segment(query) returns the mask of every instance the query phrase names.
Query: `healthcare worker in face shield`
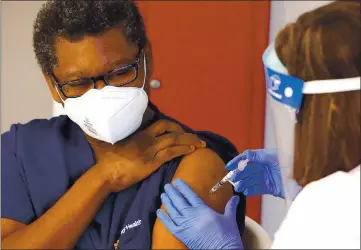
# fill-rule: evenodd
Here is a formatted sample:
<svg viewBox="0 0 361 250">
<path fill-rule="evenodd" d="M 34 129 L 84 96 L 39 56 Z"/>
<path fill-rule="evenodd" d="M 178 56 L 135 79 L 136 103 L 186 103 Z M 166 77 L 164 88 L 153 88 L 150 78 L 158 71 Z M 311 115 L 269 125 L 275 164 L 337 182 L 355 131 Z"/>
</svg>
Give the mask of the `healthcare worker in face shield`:
<svg viewBox="0 0 361 250">
<path fill-rule="evenodd" d="M 287 25 L 278 35 L 274 44 L 270 45 L 264 53 L 263 58 L 265 69 L 267 93 L 270 97 L 277 146 L 277 150 L 250 150 L 237 157 L 226 166 L 228 170 L 237 169 L 231 179 L 236 189 L 248 195 L 269 194 L 284 198 L 289 210 L 276 235 L 272 247 L 276 249 L 312 248 L 335 249 L 360 249 L 360 162 L 361 158 L 360 127 L 360 83 L 361 67 L 360 36 L 361 25 L 360 10 L 360 2 L 336 1 L 304 14 L 294 23 Z M 235 215 L 238 198 L 234 196 L 227 204 L 224 214 L 220 214 L 209 208 L 185 182 L 178 179 L 171 184 L 167 184 L 161 198 L 166 211 L 158 210 L 157 215 L 171 233 L 191 249 L 240 249 L 244 247 L 236 224 Z M 245 160 L 250 160 L 245 168 L 236 168 Z"/>
</svg>

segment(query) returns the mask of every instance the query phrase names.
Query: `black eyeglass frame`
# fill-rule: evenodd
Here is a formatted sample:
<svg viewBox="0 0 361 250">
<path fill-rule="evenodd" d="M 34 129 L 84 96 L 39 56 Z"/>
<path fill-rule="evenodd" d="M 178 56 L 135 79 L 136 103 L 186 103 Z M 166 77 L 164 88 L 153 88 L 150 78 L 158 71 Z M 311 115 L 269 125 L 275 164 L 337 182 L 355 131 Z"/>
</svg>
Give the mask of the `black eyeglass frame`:
<svg viewBox="0 0 361 250">
<path fill-rule="evenodd" d="M 63 82 L 64 83 L 59 83 L 56 78 L 52 71 L 51 75 L 50 75 L 56 86 L 60 91 L 66 98 L 76 98 L 81 96 L 82 95 L 74 96 L 67 96 L 63 90 L 64 86 L 77 82 L 85 81 L 90 80 L 93 82 L 93 88 L 94 90 L 97 81 L 101 80 L 107 85 L 115 86 L 110 84 L 109 84 L 106 79 L 107 76 L 119 70 L 122 70 L 130 68 L 134 68 L 135 70 L 135 75 L 133 79 L 116 86 L 114 87 L 120 87 L 130 83 L 134 81 L 138 78 L 139 73 L 138 75 L 140 64 L 140 60 L 142 55 L 144 56 L 144 50 L 140 49 L 135 62 L 134 63 L 119 67 L 105 73 L 99 76 L 82 78 L 76 80 Z"/>
</svg>

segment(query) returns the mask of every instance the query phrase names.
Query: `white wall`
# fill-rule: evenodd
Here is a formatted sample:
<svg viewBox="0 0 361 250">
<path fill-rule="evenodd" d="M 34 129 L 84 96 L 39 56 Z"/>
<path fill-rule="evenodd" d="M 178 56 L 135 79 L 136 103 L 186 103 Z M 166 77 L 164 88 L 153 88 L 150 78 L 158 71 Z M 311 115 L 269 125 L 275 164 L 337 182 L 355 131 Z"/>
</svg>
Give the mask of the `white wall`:
<svg viewBox="0 0 361 250">
<path fill-rule="evenodd" d="M 294 21 L 301 14 L 322 5 L 332 2 L 333 1 L 272 1 L 271 4 L 270 36 L 270 41 L 274 40 L 277 34 L 277 32 L 289 22 Z M 262 225 L 271 237 L 273 239 L 274 234 L 279 226 L 285 214 L 285 204 L 283 200 L 266 195 L 262 197 L 262 213 L 261 220 Z M 269 101 L 267 98 L 266 107 L 266 115 L 265 138 L 265 148 L 275 148 L 275 139 L 273 135 L 273 130 L 269 107 Z"/>
<path fill-rule="evenodd" d="M 52 100 L 51 96 L 41 72 L 36 62 L 32 47 L 32 25 L 38 11 L 42 3 L 41 1 L 6 1 L 1 3 L 1 81 L 1 133 L 8 130 L 11 124 L 20 122 L 22 123 L 27 122 L 35 118 L 48 118 L 52 116 Z"/>
</svg>

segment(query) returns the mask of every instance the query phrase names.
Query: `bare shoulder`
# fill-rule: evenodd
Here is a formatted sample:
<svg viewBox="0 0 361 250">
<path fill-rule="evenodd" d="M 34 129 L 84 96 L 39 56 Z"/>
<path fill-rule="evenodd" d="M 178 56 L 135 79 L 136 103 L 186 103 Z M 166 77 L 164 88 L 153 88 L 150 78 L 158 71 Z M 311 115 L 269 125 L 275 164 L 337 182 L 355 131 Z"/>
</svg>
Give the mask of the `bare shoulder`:
<svg viewBox="0 0 361 250">
<path fill-rule="evenodd" d="M 224 170 L 225 164 L 218 154 L 212 150 L 207 148 L 199 149 L 193 153 L 184 157 L 181 162 L 177 170 L 173 179 L 179 178 L 184 180 L 206 203 L 218 212 L 223 213 L 227 202 L 233 194 L 232 187 L 229 183 L 226 184 L 217 192 L 213 194 L 209 194 L 210 189 L 221 179 L 228 173 Z"/>
<path fill-rule="evenodd" d="M 208 148 L 200 148 L 191 154 L 184 156 L 178 168 L 177 173 L 184 171 L 189 171 L 208 170 L 209 174 L 224 173 L 226 173 L 225 169 L 224 171 L 225 164 L 221 158 L 219 157 L 217 153 L 212 150 Z M 211 170 L 217 171 L 214 173 Z"/>
<path fill-rule="evenodd" d="M 173 178 L 173 180 L 178 178 L 184 180 L 205 202 L 209 206 L 220 213 L 224 213 L 224 209 L 226 204 L 233 194 L 232 187 L 230 184 L 226 184 L 217 192 L 213 194 L 209 194 L 210 189 L 227 173 L 224 169 L 225 164 L 221 158 L 212 150 L 206 148 L 204 149 L 198 149 L 193 153 L 183 157 Z M 161 222 L 157 218 L 153 232 L 153 240 L 152 249 L 185 249 L 185 246 L 172 235 L 167 230 Z"/>
</svg>

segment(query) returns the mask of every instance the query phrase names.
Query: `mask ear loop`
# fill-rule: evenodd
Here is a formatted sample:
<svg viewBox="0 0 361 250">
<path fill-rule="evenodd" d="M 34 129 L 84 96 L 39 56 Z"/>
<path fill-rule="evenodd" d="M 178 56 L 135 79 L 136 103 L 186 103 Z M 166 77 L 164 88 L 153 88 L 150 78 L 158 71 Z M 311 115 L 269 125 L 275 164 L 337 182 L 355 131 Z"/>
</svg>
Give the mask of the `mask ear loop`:
<svg viewBox="0 0 361 250">
<path fill-rule="evenodd" d="M 143 59 L 144 67 L 144 78 L 142 88 L 143 90 L 145 85 L 147 74 L 147 64 L 145 52 L 143 50 L 143 54 L 144 60 Z"/>
<path fill-rule="evenodd" d="M 54 87 L 60 99 L 62 100 L 64 106 L 65 100 L 63 100 L 60 93 L 59 92 L 58 88 L 56 84 L 53 84 Z"/>
</svg>

